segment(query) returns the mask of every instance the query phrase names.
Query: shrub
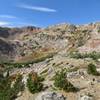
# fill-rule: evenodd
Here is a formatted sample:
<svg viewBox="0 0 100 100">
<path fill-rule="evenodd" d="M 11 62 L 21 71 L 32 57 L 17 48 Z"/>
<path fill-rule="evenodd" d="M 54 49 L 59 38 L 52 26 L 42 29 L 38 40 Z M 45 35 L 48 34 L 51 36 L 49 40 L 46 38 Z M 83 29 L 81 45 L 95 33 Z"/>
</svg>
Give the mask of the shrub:
<svg viewBox="0 0 100 100">
<path fill-rule="evenodd" d="M 99 28 L 98 33 L 100 33 L 100 29 Z"/>
<path fill-rule="evenodd" d="M 24 84 L 22 82 L 22 77 L 20 74 L 16 80 L 15 85 L 14 83 L 13 87 L 11 87 L 12 81 L 9 76 L 5 77 L 4 76 L 2 80 L 0 80 L 0 100 L 14 100 L 17 96 L 17 95 L 21 90 L 22 92 L 24 88 Z"/>
<path fill-rule="evenodd" d="M 17 97 L 16 96 L 19 92 L 24 90 L 24 84 L 22 82 L 22 76 L 20 75 L 18 75 L 18 77 L 12 89 L 13 97 Z"/>
<path fill-rule="evenodd" d="M 91 62 L 88 66 L 87 73 L 88 71 L 88 74 L 96 75 L 96 76 L 100 75 L 97 71 L 96 68 L 97 67 L 93 64 Z"/>
<path fill-rule="evenodd" d="M 73 84 L 69 82 L 66 78 L 66 71 L 62 70 L 61 72 L 57 72 L 55 76 L 54 83 L 55 87 L 56 87 L 63 90 L 67 92 L 74 92 L 78 90 L 77 88 L 73 86 Z"/>
<path fill-rule="evenodd" d="M 37 73 L 33 72 L 35 73 L 30 73 L 28 78 L 27 81 L 27 86 L 29 90 L 32 94 L 36 93 L 42 90 L 43 89 L 43 85 L 42 82 L 44 79 L 43 78 L 38 76 Z"/>
</svg>

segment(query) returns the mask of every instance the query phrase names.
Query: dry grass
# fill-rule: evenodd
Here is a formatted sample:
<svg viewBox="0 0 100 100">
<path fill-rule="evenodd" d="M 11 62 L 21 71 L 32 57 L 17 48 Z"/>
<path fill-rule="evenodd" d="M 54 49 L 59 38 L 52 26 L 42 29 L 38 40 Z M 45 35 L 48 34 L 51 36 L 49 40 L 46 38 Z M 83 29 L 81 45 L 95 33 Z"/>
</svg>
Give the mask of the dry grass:
<svg viewBox="0 0 100 100">
<path fill-rule="evenodd" d="M 16 61 L 18 63 L 31 62 L 37 62 L 45 60 L 47 58 L 48 58 L 52 57 L 55 53 L 55 51 L 50 49 L 51 50 L 47 49 L 44 49 L 40 50 L 36 50 L 38 51 L 31 53 L 33 54 L 27 55 L 21 58 Z"/>
</svg>

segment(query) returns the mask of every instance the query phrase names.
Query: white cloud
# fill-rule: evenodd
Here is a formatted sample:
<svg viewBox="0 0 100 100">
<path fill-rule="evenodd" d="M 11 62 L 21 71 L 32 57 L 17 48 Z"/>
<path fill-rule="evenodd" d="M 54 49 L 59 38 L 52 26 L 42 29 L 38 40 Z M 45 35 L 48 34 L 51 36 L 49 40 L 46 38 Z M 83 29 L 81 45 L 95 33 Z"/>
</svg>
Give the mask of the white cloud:
<svg viewBox="0 0 100 100">
<path fill-rule="evenodd" d="M 0 26 L 8 26 L 10 23 L 9 22 L 1 21 L 0 22 Z"/>
<path fill-rule="evenodd" d="M 10 15 L 9 15 L 0 15 L 0 18 L 9 18 L 12 19 L 17 17 Z"/>
<path fill-rule="evenodd" d="M 20 8 L 25 8 L 26 9 L 38 11 L 45 12 L 57 12 L 57 10 L 49 8 L 37 6 L 33 6 L 25 5 L 19 5 Z"/>
</svg>

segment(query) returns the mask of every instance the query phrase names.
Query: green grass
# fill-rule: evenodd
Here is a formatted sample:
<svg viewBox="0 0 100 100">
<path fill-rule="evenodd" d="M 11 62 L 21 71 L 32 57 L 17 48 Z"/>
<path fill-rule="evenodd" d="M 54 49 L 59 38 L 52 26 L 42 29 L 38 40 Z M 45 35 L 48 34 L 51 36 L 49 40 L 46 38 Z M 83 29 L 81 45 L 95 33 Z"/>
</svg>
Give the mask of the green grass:
<svg viewBox="0 0 100 100">
<path fill-rule="evenodd" d="M 74 72 L 78 70 L 80 68 L 76 67 L 72 69 L 67 69 L 67 72 Z"/>
<path fill-rule="evenodd" d="M 30 67 L 29 64 L 32 64 L 44 61 L 45 60 L 48 58 L 52 58 L 54 55 L 54 53 L 53 53 L 46 55 L 39 58 L 32 60 L 34 61 L 21 62 L 16 62 L 10 63 L 12 62 L 5 62 L 7 63 L 2 62 L 1 65 L 4 65 L 6 69 L 7 68 L 19 68 Z"/>
<path fill-rule="evenodd" d="M 78 53 L 73 53 L 70 55 L 72 58 L 81 59 L 88 58 L 92 58 L 94 60 L 98 60 L 100 57 L 100 52 L 97 52 L 85 53 L 84 54 L 80 53 L 76 52 Z"/>
</svg>

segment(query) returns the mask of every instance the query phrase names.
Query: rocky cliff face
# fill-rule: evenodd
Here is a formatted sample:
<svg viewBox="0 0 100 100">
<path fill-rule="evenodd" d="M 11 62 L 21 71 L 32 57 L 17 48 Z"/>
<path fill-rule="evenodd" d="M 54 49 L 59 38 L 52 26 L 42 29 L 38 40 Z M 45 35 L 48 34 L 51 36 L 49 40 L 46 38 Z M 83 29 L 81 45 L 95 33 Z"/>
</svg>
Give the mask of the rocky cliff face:
<svg viewBox="0 0 100 100">
<path fill-rule="evenodd" d="M 34 33 L 38 31 L 39 31 L 40 28 L 33 27 L 31 26 L 27 26 L 29 27 L 15 28 L 10 28 L 4 27 L 0 27 L 0 59 L 1 57 L 0 61 L 6 61 L 4 62 L 9 61 L 11 61 L 9 60 L 13 61 L 15 57 L 16 56 L 17 56 L 19 52 L 19 48 L 21 44 L 21 41 L 17 40 L 18 36 L 19 38 L 21 34 L 25 34 L 28 33 L 29 34 Z"/>
<path fill-rule="evenodd" d="M 7 48 L 5 47 L 5 49 L 13 54 L 17 56 L 17 58 L 20 57 L 31 54 L 35 51 L 38 50 L 47 49 L 51 49 L 51 48 L 58 51 L 63 50 L 65 50 L 65 52 L 73 52 L 77 51 L 81 52 L 85 52 L 100 51 L 100 23 L 93 23 L 85 25 L 73 25 L 67 24 L 63 23 L 65 24 L 60 24 L 48 27 L 44 29 L 41 29 L 37 27 L 31 27 L 31 26 L 20 28 L 0 28 L 0 37 L 2 37 L 6 42 L 6 38 L 9 45 L 11 45 L 12 49 L 14 52 L 14 53 L 10 50 L 7 50 Z M 15 47 L 18 48 L 14 51 L 13 47 L 10 43 L 12 43 L 14 45 L 14 49 Z M 2 43 L 1 44 L 1 48 L 6 45 L 4 45 L 2 46 Z M 8 49 L 11 47 L 9 47 L 8 45 Z M 17 50 L 17 54 L 15 51 Z M 1 50 L 2 52 L 2 49 Z"/>
<path fill-rule="evenodd" d="M 32 26 L 26 26 L 28 27 L 16 28 L 10 28 L 4 27 L 0 27 L 0 37 L 7 38 L 8 38 L 8 39 L 12 37 L 13 40 L 17 34 L 18 35 L 19 35 L 23 33 L 30 32 L 28 33 L 33 32 L 37 32 L 40 28 Z"/>
</svg>

